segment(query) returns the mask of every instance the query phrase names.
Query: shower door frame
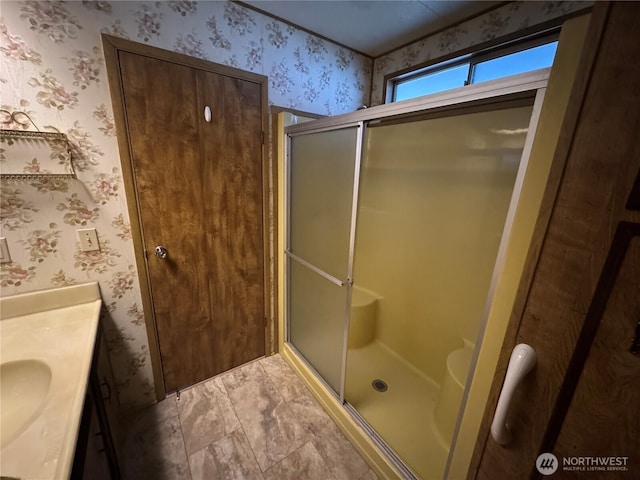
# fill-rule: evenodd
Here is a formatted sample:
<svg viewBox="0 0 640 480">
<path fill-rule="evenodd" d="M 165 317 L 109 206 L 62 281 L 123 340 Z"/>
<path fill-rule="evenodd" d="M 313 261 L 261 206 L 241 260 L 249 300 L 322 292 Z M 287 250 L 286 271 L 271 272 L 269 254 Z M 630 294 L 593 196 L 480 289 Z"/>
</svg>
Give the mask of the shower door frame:
<svg viewBox="0 0 640 480">
<path fill-rule="evenodd" d="M 365 131 L 369 122 L 393 117 L 426 114 L 436 109 L 446 114 L 447 110 L 481 101 L 491 104 L 511 99 L 532 98 L 532 111 L 528 130 L 518 168 L 492 273 L 484 309 L 454 431 L 444 472 L 445 476 L 449 469 L 455 448 L 462 418 L 461 413 L 465 411 L 470 385 L 473 378 L 495 292 L 497 281 L 505 261 L 506 252 L 539 120 L 551 68 L 544 68 L 536 71 L 462 87 L 413 99 L 373 107 L 333 117 L 329 117 L 286 127 L 284 190 L 285 265 L 284 288 L 284 343 L 309 370 L 328 392 L 336 398 L 350 417 L 366 432 L 394 465 L 406 478 L 417 479 L 414 473 L 344 397 L 346 375 L 351 298 L 353 281 L 353 267 L 361 157 Z M 299 260 L 290 250 L 290 204 L 291 140 L 293 136 L 341 129 L 360 125 L 357 138 L 352 205 L 347 293 L 341 372 L 341 381 L 338 396 L 290 340 L 290 330 L 289 267 L 291 260 Z"/>
<path fill-rule="evenodd" d="M 334 394 L 341 404 L 344 404 L 344 389 L 346 381 L 346 364 L 348 333 L 353 282 L 353 274 L 355 243 L 355 235 L 359 186 L 360 168 L 365 126 L 364 121 L 358 121 L 313 130 L 313 133 L 327 132 L 357 127 L 355 139 L 356 144 L 354 162 L 354 174 L 350 224 L 349 231 L 349 242 L 347 266 L 347 278 L 343 281 L 309 262 L 294 254 L 290 249 L 291 232 L 289 219 L 290 215 L 291 166 L 290 162 L 291 140 L 295 133 L 286 132 L 285 153 L 285 242 L 284 246 L 285 264 L 285 319 L 289 319 L 290 306 L 288 293 L 290 289 L 290 262 L 294 261 L 309 269 L 339 287 L 346 286 L 345 322 L 343 336 L 343 344 L 340 374 L 340 384 L 337 393 L 333 389 L 294 345 L 290 340 L 289 322 L 285 320 L 285 341 L 295 352 L 298 356 L 317 377 L 331 394 Z"/>
</svg>

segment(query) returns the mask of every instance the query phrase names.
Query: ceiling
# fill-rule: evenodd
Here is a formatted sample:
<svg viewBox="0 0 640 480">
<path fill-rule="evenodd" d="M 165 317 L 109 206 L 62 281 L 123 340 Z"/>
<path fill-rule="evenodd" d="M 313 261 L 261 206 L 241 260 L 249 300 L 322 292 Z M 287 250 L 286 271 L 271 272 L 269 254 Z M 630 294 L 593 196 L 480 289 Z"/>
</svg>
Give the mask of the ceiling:
<svg viewBox="0 0 640 480">
<path fill-rule="evenodd" d="M 376 57 L 479 13 L 503 2 L 496 1 L 450 0 L 442 1 L 416 0 L 254 0 L 239 2 L 245 5 L 298 26 L 372 57 Z"/>
</svg>

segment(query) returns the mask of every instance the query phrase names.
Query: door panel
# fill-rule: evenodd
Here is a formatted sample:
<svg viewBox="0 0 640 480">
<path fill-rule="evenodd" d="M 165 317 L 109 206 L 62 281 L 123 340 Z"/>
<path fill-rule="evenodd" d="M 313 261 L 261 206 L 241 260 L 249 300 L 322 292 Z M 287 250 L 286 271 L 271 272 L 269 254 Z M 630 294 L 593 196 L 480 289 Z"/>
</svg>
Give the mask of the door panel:
<svg viewBox="0 0 640 480">
<path fill-rule="evenodd" d="M 119 55 L 123 91 L 144 245 L 166 390 L 171 391 L 190 385 L 264 354 L 264 299 L 261 168 L 261 106 L 259 85 L 149 57 L 121 51 Z M 168 257 L 160 260 L 153 253 L 157 244 L 168 248 Z M 204 102 L 208 102 L 214 111 L 211 124 L 204 121 Z"/>
<path fill-rule="evenodd" d="M 625 463 L 632 458 L 631 464 L 614 466 L 628 468 L 609 471 L 601 465 L 602 470 L 593 470 L 602 478 L 638 478 L 638 453 L 640 449 L 640 356 L 631 354 L 630 348 L 640 317 L 640 225 L 624 223 L 618 231 L 598 289 L 590 310 L 591 317 L 599 326 L 588 356 L 553 450 L 559 458 L 581 455 L 604 457 L 629 457 Z M 572 465 L 575 469 L 562 471 L 562 479 L 583 478 L 587 470 L 579 465 Z"/>
<path fill-rule="evenodd" d="M 290 340 L 335 392 L 341 392 L 341 369 L 343 357 L 344 334 L 346 318 L 347 292 L 346 286 L 340 287 L 292 259 L 289 263 L 289 315 L 291 319 L 289 331 Z"/>
<path fill-rule="evenodd" d="M 587 55 L 595 54 L 592 64 L 584 61 L 578 73 L 578 83 L 585 89 L 573 95 L 568 110 L 576 114 L 575 124 L 565 123 L 552 171 L 561 174 L 559 189 L 548 188 L 544 205 L 550 205 L 551 213 L 542 208 L 541 217 L 548 215 L 549 223 L 539 222 L 537 230 L 545 235 L 530 286 L 524 284 L 526 303 L 521 316 L 514 312 L 494 380 L 476 450 L 478 460 L 469 471 L 469 478 L 539 478 L 535 463 L 539 453 L 554 453 L 562 463 L 564 456 L 589 456 L 610 455 L 634 457 L 635 465 L 640 465 L 637 420 L 640 416 L 637 383 L 633 392 L 620 392 L 615 387 L 632 389 L 628 379 L 638 372 L 630 365 L 636 358 L 621 360 L 622 348 L 629 348 L 633 332 L 617 326 L 634 306 L 624 300 L 634 291 L 637 297 L 638 256 L 635 247 L 630 251 L 619 276 L 605 270 L 610 252 L 617 249 L 614 240 L 620 222 L 640 223 L 640 214 L 624 209 L 640 165 L 640 145 L 637 140 L 640 129 L 640 44 L 634 40 L 640 18 L 640 3 L 615 2 L 611 4 L 597 4 L 592 18 L 591 43 L 584 46 Z M 506 447 L 500 446 L 487 435 L 512 347 L 521 341 L 530 344 L 537 352 L 538 364 L 515 394 L 507 420 L 514 433 L 513 443 Z M 605 313 L 600 320 L 590 313 L 599 299 L 599 285 L 606 276 L 617 279 Z M 603 426 L 610 410 L 617 411 L 618 419 L 608 427 Z M 608 407 L 603 409 L 598 395 L 609 391 Z M 625 431 L 616 431 L 616 425 L 626 425 L 630 440 L 624 447 Z M 560 471 L 556 478 L 563 478 L 573 473 Z M 608 445 L 606 451 L 596 451 L 599 445 Z M 630 478 L 637 478 L 637 471 L 627 472 Z M 535 251 L 530 256 L 530 262 L 536 262 Z M 635 274 L 635 283 L 629 283 Z"/>
<path fill-rule="evenodd" d="M 289 202 L 290 228 L 288 248 L 292 253 L 342 281 L 347 279 L 348 274 L 355 164 L 358 135 L 358 127 L 348 127 L 334 130 L 293 136 L 290 141 L 290 183 Z"/>
<path fill-rule="evenodd" d="M 196 75 L 199 95 L 198 105 L 209 105 L 212 110 L 212 123 L 201 122 L 202 152 L 201 177 L 207 181 L 203 202 L 204 217 L 209 227 L 204 233 L 208 253 L 208 285 L 210 293 L 210 309 L 213 317 L 214 349 L 216 353 L 216 372 L 225 371 L 264 354 L 264 267 L 262 201 L 261 134 L 261 89 L 259 84 L 199 70 Z"/>
<path fill-rule="evenodd" d="M 353 206 L 358 148 L 361 126 L 349 126 L 332 130 L 290 136 L 288 196 L 287 204 L 289 229 L 287 242 L 288 262 L 287 320 L 289 327 L 289 340 L 326 381 L 337 394 L 342 395 L 342 369 L 348 299 L 348 282 L 351 272 Z"/>
</svg>

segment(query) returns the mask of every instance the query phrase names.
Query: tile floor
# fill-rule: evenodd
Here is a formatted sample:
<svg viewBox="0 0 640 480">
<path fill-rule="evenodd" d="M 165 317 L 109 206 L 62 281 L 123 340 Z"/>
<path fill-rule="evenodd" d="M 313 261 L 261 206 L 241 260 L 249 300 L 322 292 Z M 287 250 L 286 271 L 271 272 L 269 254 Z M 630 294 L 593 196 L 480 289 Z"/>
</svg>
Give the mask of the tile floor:
<svg viewBox="0 0 640 480">
<path fill-rule="evenodd" d="M 139 479 L 292 480 L 374 480 L 378 478 L 279 354 L 250 363 L 183 391 L 179 401 L 173 396 L 135 415 L 127 421 L 121 466 L 123 479 Z"/>
</svg>

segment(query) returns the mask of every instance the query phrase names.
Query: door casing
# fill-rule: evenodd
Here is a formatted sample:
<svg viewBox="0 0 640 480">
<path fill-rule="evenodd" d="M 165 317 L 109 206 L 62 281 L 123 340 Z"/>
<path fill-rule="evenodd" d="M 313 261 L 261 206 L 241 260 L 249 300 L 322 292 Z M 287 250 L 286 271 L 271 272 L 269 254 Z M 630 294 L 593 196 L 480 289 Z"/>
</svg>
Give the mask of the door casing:
<svg viewBox="0 0 640 480">
<path fill-rule="evenodd" d="M 130 221 L 147 334 L 157 401 L 164 399 L 167 394 L 162 367 L 156 321 L 151 296 L 150 283 L 146 265 L 146 253 L 143 241 L 141 220 L 131 152 L 118 53 L 122 51 L 146 56 L 210 72 L 260 84 L 261 91 L 263 140 L 262 145 L 262 164 L 263 206 L 262 217 L 263 231 L 265 350 L 267 355 L 275 351 L 272 305 L 271 245 L 273 241 L 270 235 L 271 214 L 273 210 L 270 202 L 269 179 L 270 166 L 264 138 L 268 128 L 267 102 L 268 90 L 268 80 L 266 76 L 215 63 L 105 34 L 102 34 L 103 49 L 105 58 L 116 127 L 127 205 Z"/>
</svg>

